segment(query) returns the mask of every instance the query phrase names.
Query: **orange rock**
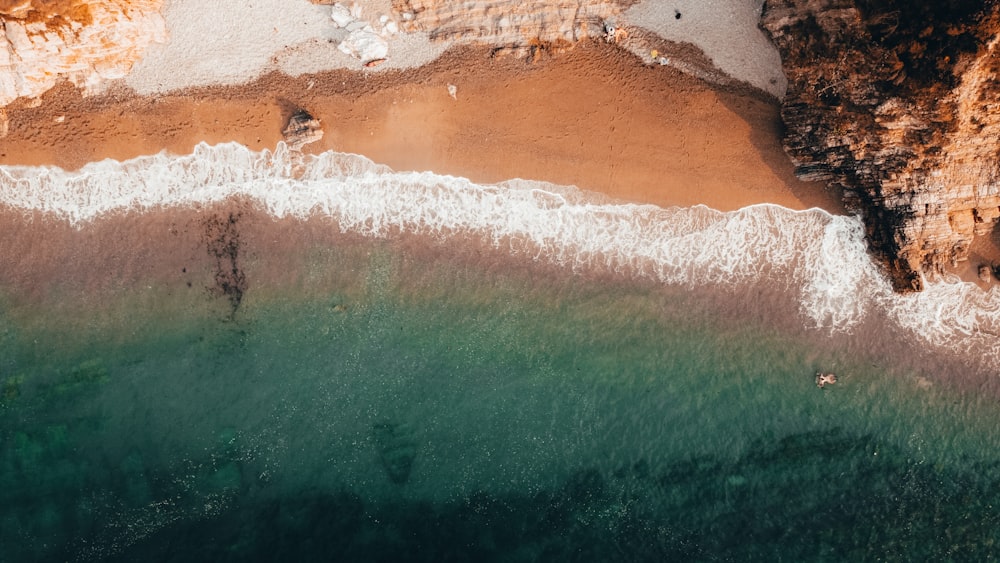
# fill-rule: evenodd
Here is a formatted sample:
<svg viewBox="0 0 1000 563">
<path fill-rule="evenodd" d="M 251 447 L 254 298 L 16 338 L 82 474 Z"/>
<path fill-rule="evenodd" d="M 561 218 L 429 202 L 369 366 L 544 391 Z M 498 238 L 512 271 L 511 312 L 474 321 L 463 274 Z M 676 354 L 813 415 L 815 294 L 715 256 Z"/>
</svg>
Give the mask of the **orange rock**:
<svg viewBox="0 0 1000 563">
<path fill-rule="evenodd" d="M 924 272 L 938 272 L 968 259 L 974 237 L 996 236 L 1000 214 L 1000 153 L 996 148 L 1000 143 L 1000 7 L 995 3 L 967 3 L 954 10 L 931 0 L 915 1 L 902 11 L 861 1 L 768 0 L 761 20 L 779 51 L 790 86 L 781 113 L 786 124 L 785 146 L 800 178 L 826 181 L 844 194 L 846 205 L 864 216 L 869 245 L 883 261 L 897 291 L 922 290 Z"/>
</svg>

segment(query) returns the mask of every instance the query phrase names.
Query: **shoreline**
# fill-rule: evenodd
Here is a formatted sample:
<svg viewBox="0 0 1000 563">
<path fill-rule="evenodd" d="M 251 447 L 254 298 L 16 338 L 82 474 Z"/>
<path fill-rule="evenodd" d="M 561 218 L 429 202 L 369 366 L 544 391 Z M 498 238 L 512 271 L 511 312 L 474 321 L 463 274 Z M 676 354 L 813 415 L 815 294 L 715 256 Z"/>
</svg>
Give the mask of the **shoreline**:
<svg viewBox="0 0 1000 563">
<path fill-rule="evenodd" d="M 236 141 L 255 151 L 276 146 L 288 118 L 299 109 L 305 109 L 323 123 L 324 138 L 303 148 L 306 153 L 334 151 L 360 154 L 399 171 L 416 170 L 465 177 L 477 183 L 494 183 L 513 178 L 540 180 L 606 194 L 613 199 L 668 207 L 702 204 L 725 212 L 759 203 L 772 203 L 793 209 L 818 207 L 835 214 L 845 214 L 838 197 L 821 184 L 798 181 L 781 146 L 781 125 L 778 103 L 760 96 L 713 86 L 668 67 L 649 66 L 624 49 L 596 42 L 583 42 L 565 52 L 548 54 L 533 63 L 511 56 L 493 56 L 487 47 L 455 47 L 425 67 L 369 73 L 343 70 L 293 77 L 273 73 L 240 86 L 199 87 L 165 95 L 139 96 L 122 87 L 86 99 L 66 83 L 45 95 L 37 108 L 9 108 L 10 131 L 0 152 L 0 165 L 55 165 L 69 170 L 105 158 L 120 160 L 166 151 L 173 154 L 189 154 L 196 144 Z M 457 88 L 454 98 L 449 95 L 449 84 Z"/>
<path fill-rule="evenodd" d="M 66 81 L 44 95 L 36 106 L 21 100 L 6 109 L 10 129 L 0 146 L 0 165 L 53 165 L 70 171 L 106 158 L 121 161 L 162 152 L 174 155 L 190 154 L 197 144 L 239 143 L 252 150 L 274 149 L 290 116 L 302 108 L 321 120 L 324 138 L 303 148 L 307 155 L 330 151 L 358 154 L 398 171 L 425 171 L 466 178 L 483 185 L 518 178 L 568 185 L 609 197 L 611 201 L 685 207 L 702 204 L 723 212 L 766 203 L 797 210 L 819 208 L 835 215 L 847 215 L 839 194 L 822 183 L 799 181 L 781 143 L 783 132 L 779 101 L 746 85 L 710 83 L 668 66 L 650 66 L 622 47 L 586 40 L 566 51 L 546 52 L 532 63 L 510 54 L 495 55 L 489 47 L 458 46 L 423 67 L 368 72 L 343 69 L 293 77 L 274 72 L 241 85 L 194 87 L 172 93 L 140 96 L 120 82 L 103 94 L 86 97 Z M 1000 265 L 1000 240 L 977 240 L 971 258 L 944 272 L 987 290 L 992 286 L 978 277 L 979 264 Z M 683 57 L 704 65 L 700 51 L 691 47 Z M 457 87 L 454 99 L 449 95 L 449 84 Z"/>
<path fill-rule="evenodd" d="M 29 320 L 40 308 L 50 308 L 85 332 L 94 310 L 103 311 L 118 298 L 143 308 L 162 308 L 166 313 L 204 307 L 223 321 L 229 316 L 231 296 L 221 284 L 220 273 L 240 270 L 247 283 L 239 297 L 248 304 L 288 294 L 312 296 L 362 294 L 367 290 L 350 276 L 379 259 L 370 249 L 383 247 L 406 255 L 412 265 L 446 264 L 456 272 L 482 272 L 497 279 L 512 273 L 546 286 L 564 284 L 583 287 L 628 288 L 641 292 L 673 294 L 717 307 L 721 318 L 753 319 L 777 332 L 813 340 L 818 346 L 835 338 L 846 348 L 879 342 L 875 348 L 909 350 L 896 360 L 916 366 L 940 361 L 942 366 L 964 365 L 964 375 L 940 380 L 941 384 L 961 387 L 974 381 L 979 390 L 997 361 L 996 350 L 970 363 L 970 350 L 985 351 L 983 338 L 967 339 L 966 348 L 955 348 L 956 342 L 931 344 L 914 325 L 898 324 L 891 309 L 906 305 L 900 301 L 886 309 L 875 298 L 855 312 L 859 315 L 846 330 L 813 324 L 795 284 L 802 288 L 811 284 L 805 280 L 783 283 L 752 278 L 658 281 L 642 263 L 626 262 L 613 267 L 601 260 L 567 264 L 527 242 L 508 239 L 498 245 L 484 232 L 464 231 L 441 237 L 429 232 L 396 231 L 374 237 L 351 230 L 342 231 L 336 219 L 324 215 L 275 217 L 251 198 L 234 197 L 195 207 L 172 207 L 110 213 L 81 227 L 44 215 L 0 206 L 0 217 L 9 235 L 0 240 L 0 255 L 13 257 L 9 267 L 0 272 L 0 296 L 7 315 Z M 228 217 L 231 229 L 220 232 L 239 249 L 232 259 L 217 254 L 218 225 L 225 225 Z M 308 265 L 311 258 L 344 255 L 341 267 L 318 270 Z M 959 301 L 950 298 L 935 304 L 947 307 L 980 302 L 974 294 Z M 449 300 L 446 286 L 427 296 L 412 298 Z M 815 263 L 805 261 L 787 271 L 819 271 Z M 772 261 L 749 261 L 744 269 L 753 273 Z M 853 293 L 863 300 L 871 286 L 858 286 Z M 402 278 L 420 282 L 422 274 L 408 271 Z M 678 267 L 704 269 L 704 264 L 694 263 Z M 951 323 L 961 320 L 952 314 L 944 322 Z"/>
</svg>

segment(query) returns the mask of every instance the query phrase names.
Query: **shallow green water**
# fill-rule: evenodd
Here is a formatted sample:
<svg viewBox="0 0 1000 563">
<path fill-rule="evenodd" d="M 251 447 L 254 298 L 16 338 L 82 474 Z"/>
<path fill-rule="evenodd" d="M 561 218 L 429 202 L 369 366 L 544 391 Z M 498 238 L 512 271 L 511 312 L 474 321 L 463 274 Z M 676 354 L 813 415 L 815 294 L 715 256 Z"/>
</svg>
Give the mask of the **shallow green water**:
<svg viewBox="0 0 1000 563">
<path fill-rule="evenodd" d="M 2 560 L 538 560 L 841 560 L 988 559 L 1000 532 L 995 404 L 961 392 L 915 384 L 928 374 L 891 369 L 882 349 L 845 349 L 836 338 L 817 350 L 821 337 L 771 329 L 766 317 L 733 318 L 703 296 L 639 285 L 594 282 L 518 269 L 506 272 L 414 258 L 383 243 L 341 250 L 304 252 L 306 270 L 295 285 L 253 285 L 232 318 L 218 298 L 173 287 L 130 288 L 111 298 L 94 299 L 68 286 L 42 310 L 6 296 L 0 335 L 0 543 Z M 844 375 L 839 385 L 820 391 L 811 376 L 830 365 Z"/>
</svg>

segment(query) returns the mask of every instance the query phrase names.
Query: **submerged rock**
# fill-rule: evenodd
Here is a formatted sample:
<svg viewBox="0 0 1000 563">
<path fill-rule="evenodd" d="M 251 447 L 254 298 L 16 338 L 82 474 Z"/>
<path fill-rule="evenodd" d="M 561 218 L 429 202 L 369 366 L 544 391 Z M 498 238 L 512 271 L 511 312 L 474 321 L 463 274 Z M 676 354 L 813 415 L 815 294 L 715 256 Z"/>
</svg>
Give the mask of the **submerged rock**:
<svg viewBox="0 0 1000 563">
<path fill-rule="evenodd" d="M 380 462 L 391 482 L 398 485 L 405 484 L 409 479 L 417 453 L 417 444 L 412 438 L 411 433 L 405 426 L 389 422 L 381 422 L 373 425 L 372 430 L 372 436 L 376 447 Z"/>
</svg>

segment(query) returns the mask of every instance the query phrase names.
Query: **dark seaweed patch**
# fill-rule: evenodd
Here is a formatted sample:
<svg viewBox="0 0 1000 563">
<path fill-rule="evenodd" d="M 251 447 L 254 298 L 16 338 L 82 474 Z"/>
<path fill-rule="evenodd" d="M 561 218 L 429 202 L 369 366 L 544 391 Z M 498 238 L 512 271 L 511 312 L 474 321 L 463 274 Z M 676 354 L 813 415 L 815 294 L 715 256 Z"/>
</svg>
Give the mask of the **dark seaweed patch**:
<svg viewBox="0 0 1000 563">
<path fill-rule="evenodd" d="M 240 264 L 240 254 L 243 245 L 239 228 L 239 222 L 242 217 L 241 212 L 230 212 L 226 214 L 217 214 L 207 219 L 204 224 L 204 238 L 208 254 L 216 259 L 216 269 L 214 277 L 214 285 L 210 290 L 215 294 L 228 299 L 231 308 L 229 318 L 233 319 L 239 309 L 248 286 L 246 275 Z"/>
</svg>

